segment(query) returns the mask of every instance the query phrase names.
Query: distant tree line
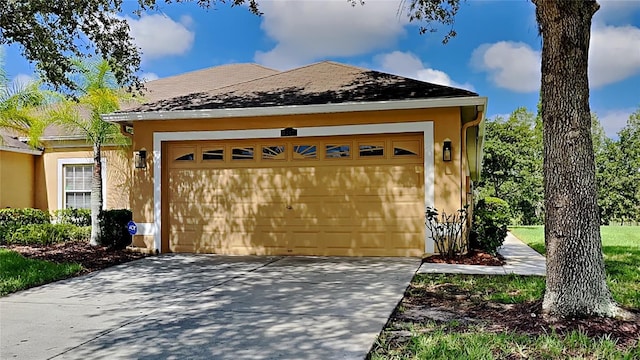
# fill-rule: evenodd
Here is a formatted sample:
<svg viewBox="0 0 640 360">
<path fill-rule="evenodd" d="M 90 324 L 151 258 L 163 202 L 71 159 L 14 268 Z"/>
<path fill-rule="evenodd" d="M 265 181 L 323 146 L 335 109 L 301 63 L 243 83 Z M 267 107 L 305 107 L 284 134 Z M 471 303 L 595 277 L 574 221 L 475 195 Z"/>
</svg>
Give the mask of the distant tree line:
<svg viewBox="0 0 640 360">
<path fill-rule="evenodd" d="M 543 158 L 541 117 L 522 107 L 517 109 L 507 118 L 499 116 L 487 121 L 485 131 L 484 160 L 481 180 L 475 189 L 477 198 L 496 197 L 505 200 L 510 206 L 512 224 L 529 225 L 544 224 Z M 592 135 L 595 158 L 598 193 L 598 204 L 602 224 L 627 224 L 640 222 L 640 108 L 630 116 L 624 128 L 617 133 L 617 138 L 608 137 L 596 115 L 592 113 Z"/>
</svg>

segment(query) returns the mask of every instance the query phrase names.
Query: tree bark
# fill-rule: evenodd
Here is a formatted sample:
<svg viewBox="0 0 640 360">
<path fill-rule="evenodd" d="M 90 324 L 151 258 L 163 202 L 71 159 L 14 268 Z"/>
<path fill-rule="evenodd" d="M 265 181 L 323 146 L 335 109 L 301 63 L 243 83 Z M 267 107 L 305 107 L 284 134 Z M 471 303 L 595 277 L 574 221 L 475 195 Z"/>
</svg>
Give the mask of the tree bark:
<svg viewBox="0 0 640 360">
<path fill-rule="evenodd" d="M 600 234 L 594 156 L 590 129 L 591 125 L 588 74 L 588 56 L 592 16 L 600 8 L 595 0 L 532 0 L 536 7 L 536 14 L 543 42 L 542 53 L 542 79 L 541 90 L 544 150 L 545 228 L 545 240 L 547 255 L 546 289 L 543 302 L 543 313 L 553 316 L 616 316 L 618 309 L 607 287 Z"/>
<path fill-rule="evenodd" d="M 99 216 L 103 206 L 102 179 L 101 147 L 99 143 L 93 143 L 93 167 L 91 189 L 91 227 L 92 225 L 90 243 L 93 247 L 99 245 L 102 233 L 102 229 L 100 225 Z"/>
</svg>

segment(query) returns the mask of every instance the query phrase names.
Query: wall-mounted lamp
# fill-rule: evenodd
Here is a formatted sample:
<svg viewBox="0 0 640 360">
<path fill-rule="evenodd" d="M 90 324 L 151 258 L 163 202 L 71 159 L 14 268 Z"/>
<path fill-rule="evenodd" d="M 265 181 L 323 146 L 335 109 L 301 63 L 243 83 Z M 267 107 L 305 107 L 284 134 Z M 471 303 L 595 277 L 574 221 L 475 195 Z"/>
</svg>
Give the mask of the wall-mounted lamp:
<svg viewBox="0 0 640 360">
<path fill-rule="evenodd" d="M 141 169 L 145 169 L 147 167 L 146 163 L 146 159 L 147 151 L 144 149 L 142 149 L 138 151 L 134 151 L 134 160 L 135 168 Z"/>
<path fill-rule="evenodd" d="M 451 140 L 447 139 L 445 139 L 443 143 L 443 160 L 444 162 L 448 162 L 452 160 L 452 144 Z"/>
</svg>

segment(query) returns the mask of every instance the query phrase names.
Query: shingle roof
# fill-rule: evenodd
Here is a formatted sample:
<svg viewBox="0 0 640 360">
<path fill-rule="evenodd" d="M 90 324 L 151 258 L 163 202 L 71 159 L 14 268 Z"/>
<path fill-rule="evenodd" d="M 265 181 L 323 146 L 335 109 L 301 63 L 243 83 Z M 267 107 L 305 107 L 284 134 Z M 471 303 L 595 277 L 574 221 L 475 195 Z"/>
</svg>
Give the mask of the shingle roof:
<svg viewBox="0 0 640 360">
<path fill-rule="evenodd" d="M 20 151 L 21 150 L 33 150 L 33 148 L 19 140 L 18 140 L 17 136 L 11 134 L 4 129 L 0 129 L 0 147 L 4 149 L 9 151 L 14 150 Z"/>
<path fill-rule="evenodd" d="M 204 69 L 150 81 L 145 83 L 144 102 L 151 103 L 185 95 L 190 93 L 207 91 L 264 77 L 278 73 L 278 71 L 257 64 L 247 63 L 230 64 L 212 67 Z M 135 107 L 140 104 L 133 104 L 128 107 Z"/>
<path fill-rule="evenodd" d="M 461 89 L 424 82 L 399 76 L 337 63 L 326 61 L 244 82 L 206 91 L 195 91 L 168 99 L 148 103 L 120 112 L 138 112 L 207 109 L 239 108 L 321 104 L 355 102 L 381 101 L 478 96 L 476 93 Z"/>
</svg>

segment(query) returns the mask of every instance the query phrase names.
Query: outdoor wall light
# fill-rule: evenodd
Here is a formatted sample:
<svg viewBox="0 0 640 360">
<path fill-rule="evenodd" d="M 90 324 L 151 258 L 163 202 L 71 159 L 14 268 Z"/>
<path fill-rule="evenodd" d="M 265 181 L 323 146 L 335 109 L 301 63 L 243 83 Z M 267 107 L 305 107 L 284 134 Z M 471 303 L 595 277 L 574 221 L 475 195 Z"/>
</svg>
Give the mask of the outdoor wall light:
<svg viewBox="0 0 640 360">
<path fill-rule="evenodd" d="M 452 144 L 451 140 L 447 139 L 443 141 L 443 160 L 444 162 L 448 162 L 452 160 Z"/>
<path fill-rule="evenodd" d="M 134 160 L 135 168 L 140 169 L 144 169 L 147 167 L 146 163 L 146 159 L 147 151 L 144 149 L 142 149 L 138 151 L 134 151 Z"/>
</svg>

